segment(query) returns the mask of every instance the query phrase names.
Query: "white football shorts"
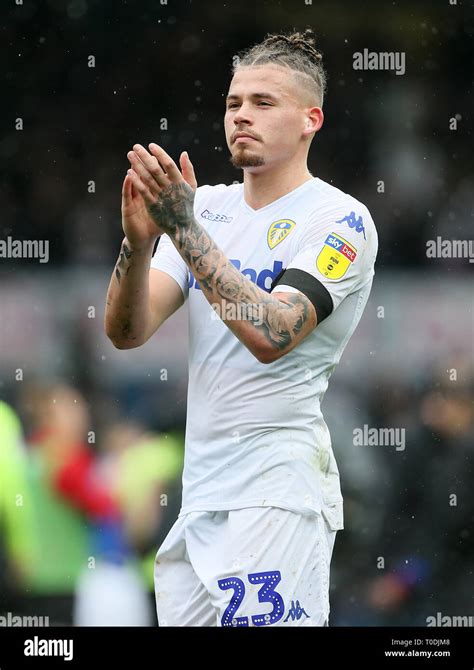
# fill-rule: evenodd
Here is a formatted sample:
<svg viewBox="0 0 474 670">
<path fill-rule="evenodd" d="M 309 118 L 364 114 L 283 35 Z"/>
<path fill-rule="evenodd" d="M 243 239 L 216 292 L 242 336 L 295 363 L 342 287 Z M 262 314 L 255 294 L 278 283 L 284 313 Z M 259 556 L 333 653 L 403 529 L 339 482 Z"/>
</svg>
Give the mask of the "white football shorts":
<svg viewBox="0 0 474 670">
<path fill-rule="evenodd" d="M 302 515 L 276 507 L 252 507 L 227 511 L 191 512 L 179 517 L 172 527 L 157 553 L 155 563 L 155 592 L 159 626 L 327 626 L 329 614 L 329 586 L 330 564 L 336 533 L 321 515 Z"/>
</svg>

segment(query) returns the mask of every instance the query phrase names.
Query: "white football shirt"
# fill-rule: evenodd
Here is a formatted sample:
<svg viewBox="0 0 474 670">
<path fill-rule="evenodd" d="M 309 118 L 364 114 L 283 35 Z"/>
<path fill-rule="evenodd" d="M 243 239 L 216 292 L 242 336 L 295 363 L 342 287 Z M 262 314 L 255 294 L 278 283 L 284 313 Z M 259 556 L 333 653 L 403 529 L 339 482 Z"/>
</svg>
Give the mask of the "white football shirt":
<svg viewBox="0 0 474 670">
<path fill-rule="evenodd" d="M 194 215 L 225 254 L 245 276 L 266 291 L 283 269 L 295 268 L 310 274 L 325 286 L 332 300 L 332 312 L 292 351 L 270 364 L 260 363 L 216 315 L 187 266 L 166 234 L 162 236 L 150 266 L 170 274 L 180 286 L 189 309 L 189 377 L 182 506 L 180 516 L 189 512 L 235 509 L 256 506 L 274 506 L 305 514 L 322 513 L 333 529 L 343 528 L 343 512 L 338 469 L 333 454 L 329 432 L 319 408 L 329 379 L 361 317 L 371 289 L 378 244 L 376 229 L 368 209 L 356 199 L 314 176 L 292 191 L 258 210 L 252 209 L 244 199 L 243 184 L 203 186 L 196 189 Z M 295 287 L 279 284 L 272 291 L 296 291 Z"/>
</svg>

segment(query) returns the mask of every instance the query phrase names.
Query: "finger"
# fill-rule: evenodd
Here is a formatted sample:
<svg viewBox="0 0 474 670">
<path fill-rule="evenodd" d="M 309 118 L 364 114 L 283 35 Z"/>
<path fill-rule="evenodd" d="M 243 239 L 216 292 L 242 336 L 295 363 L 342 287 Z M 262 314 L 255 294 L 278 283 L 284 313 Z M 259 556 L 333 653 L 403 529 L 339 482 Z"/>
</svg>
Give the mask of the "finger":
<svg viewBox="0 0 474 670">
<path fill-rule="evenodd" d="M 127 174 L 129 175 L 132 181 L 133 187 L 144 199 L 147 204 L 154 204 L 156 200 L 156 196 L 153 195 L 145 184 L 141 180 L 137 173 L 135 173 L 133 169 L 129 169 Z"/>
<path fill-rule="evenodd" d="M 131 186 L 132 182 L 130 177 L 127 172 L 124 180 L 122 188 L 122 197 L 121 208 L 122 212 L 128 209 L 132 205 Z"/>
<path fill-rule="evenodd" d="M 158 193 L 160 188 L 159 185 L 150 172 L 134 151 L 130 151 L 127 155 L 133 169 L 150 191 Z"/>
<path fill-rule="evenodd" d="M 131 176 L 132 175 L 127 174 L 126 180 L 127 178 L 129 185 L 130 198 L 129 202 L 132 202 L 138 199 L 138 198 L 142 199 L 141 195 L 140 194 L 133 185 L 133 180 Z"/>
<path fill-rule="evenodd" d="M 124 204 L 128 204 L 130 203 L 131 195 L 131 188 L 132 182 L 130 177 L 127 172 L 127 174 L 124 180 L 122 188 L 122 198 L 124 202 Z"/>
<path fill-rule="evenodd" d="M 180 164 L 182 172 L 184 178 L 191 187 L 196 191 L 197 185 L 197 181 L 195 175 L 194 168 L 190 160 L 187 151 L 181 153 L 180 160 Z"/>
<path fill-rule="evenodd" d="M 164 171 L 161 167 L 156 157 L 150 155 L 142 145 L 136 144 L 133 149 L 137 148 L 135 154 L 145 167 L 147 169 L 155 168 L 164 175 Z"/>
<path fill-rule="evenodd" d="M 156 158 L 163 169 L 164 169 L 169 180 L 175 183 L 181 182 L 183 178 L 178 168 L 173 160 L 160 146 L 155 143 L 150 143 L 149 148 L 151 152 Z"/>
<path fill-rule="evenodd" d="M 152 177 L 158 184 L 162 188 L 163 188 L 169 185 L 169 181 L 164 171 L 164 167 L 160 164 L 156 157 L 152 155 L 143 147 L 139 144 L 135 144 L 133 147 L 134 152 L 135 152 L 144 166 Z"/>
</svg>

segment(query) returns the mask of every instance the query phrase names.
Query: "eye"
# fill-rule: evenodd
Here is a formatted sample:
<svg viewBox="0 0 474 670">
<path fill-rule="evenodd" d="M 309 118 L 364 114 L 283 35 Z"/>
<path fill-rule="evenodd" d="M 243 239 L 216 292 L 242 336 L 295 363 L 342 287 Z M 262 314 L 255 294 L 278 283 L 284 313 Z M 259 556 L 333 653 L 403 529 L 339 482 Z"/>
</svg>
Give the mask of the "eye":
<svg viewBox="0 0 474 670">
<path fill-rule="evenodd" d="M 227 105 L 227 109 L 230 110 L 235 108 L 239 106 L 238 103 L 230 103 Z M 265 101 L 261 101 L 257 103 L 259 105 L 272 106 L 271 103 Z"/>
</svg>

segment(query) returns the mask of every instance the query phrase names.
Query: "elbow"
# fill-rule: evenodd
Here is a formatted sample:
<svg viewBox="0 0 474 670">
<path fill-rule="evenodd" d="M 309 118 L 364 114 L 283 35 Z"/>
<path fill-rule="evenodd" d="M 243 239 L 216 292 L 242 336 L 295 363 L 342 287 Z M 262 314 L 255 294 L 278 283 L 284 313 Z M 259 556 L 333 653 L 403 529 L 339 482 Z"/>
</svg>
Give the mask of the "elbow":
<svg viewBox="0 0 474 670">
<path fill-rule="evenodd" d="M 145 342 L 136 338 L 128 339 L 124 338 L 112 337 L 108 335 L 108 338 L 116 349 L 121 350 L 125 350 L 134 349 L 140 347 Z"/>
<path fill-rule="evenodd" d="M 260 336 L 259 338 L 253 337 L 246 340 L 242 339 L 242 341 L 250 352 L 256 359 L 259 362 L 266 365 L 274 362 L 284 355 L 285 352 L 279 349 L 265 338 Z"/>
<path fill-rule="evenodd" d="M 260 363 L 265 364 L 269 364 L 274 362 L 280 358 L 283 355 L 282 352 L 273 347 L 269 346 L 264 348 L 259 349 L 256 351 L 252 352 L 255 357 Z"/>
<path fill-rule="evenodd" d="M 116 331 L 114 331 L 105 327 L 105 333 L 107 337 L 114 347 L 119 350 L 127 350 L 137 348 L 143 344 L 143 342 L 137 338 L 127 338 L 123 336 L 119 336 Z"/>
<path fill-rule="evenodd" d="M 136 348 L 138 348 L 142 343 L 120 340 L 114 340 L 110 338 L 109 338 L 111 341 L 114 347 L 119 350 L 128 350 Z"/>
</svg>

